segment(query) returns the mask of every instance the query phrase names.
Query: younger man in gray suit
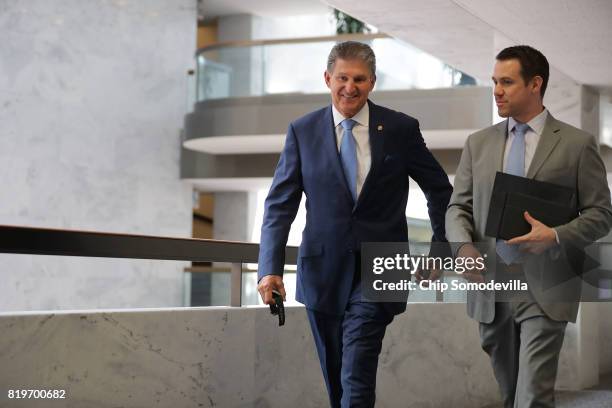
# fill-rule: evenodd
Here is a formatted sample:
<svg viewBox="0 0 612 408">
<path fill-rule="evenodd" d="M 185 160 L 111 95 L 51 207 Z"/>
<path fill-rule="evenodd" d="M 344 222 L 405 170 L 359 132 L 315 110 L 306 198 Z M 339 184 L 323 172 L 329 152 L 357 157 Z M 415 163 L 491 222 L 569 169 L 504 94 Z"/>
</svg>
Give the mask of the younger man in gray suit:
<svg viewBox="0 0 612 408">
<path fill-rule="evenodd" d="M 494 293 L 468 292 L 468 314 L 479 322 L 482 348 L 489 354 L 505 407 L 554 407 L 554 384 L 567 321 L 576 322 L 581 287 L 574 281 L 562 283 L 559 290 L 542 290 L 542 279 L 558 270 L 556 261 L 552 261 L 553 268 L 533 268 L 524 263 L 525 253 L 541 254 L 555 260 L 565 245 L 581 248 L 606 235 L 612 224 L 612 210 L 604 165 L 599 153 L 596 139 L 583 131 L 555 119 L 542 104 L 549 76 L 549 65 L 543 54 L 529 46 L 513 46 L 503 50 L 497 55 L 493 73 L 494 95 L 499 114 L 507 120 L 471 135 L 466 142 L 456 176 L 454 190 L 446 215 L 446 231 L 449 242 L 461 242 L 455 255 L 465 257 L 481 256 L 471 242 L 489 242 L 496 247 L 497 257 L 496 275 L 504 274 L 526 280 L 530 290 L 521 301 L 496 302 Z M 524 212 L 524 218 L 531 226 L 531 232 L 506 242 L 485 237 L 485 229 L 496 170 L 573 188 L 576 192 L 574 203 L 580 215 L 567 224 L 551 228 Z M 466 274 L 466 279 L 482 282 L 483 276 L 478 270 Z"/>
</svg>

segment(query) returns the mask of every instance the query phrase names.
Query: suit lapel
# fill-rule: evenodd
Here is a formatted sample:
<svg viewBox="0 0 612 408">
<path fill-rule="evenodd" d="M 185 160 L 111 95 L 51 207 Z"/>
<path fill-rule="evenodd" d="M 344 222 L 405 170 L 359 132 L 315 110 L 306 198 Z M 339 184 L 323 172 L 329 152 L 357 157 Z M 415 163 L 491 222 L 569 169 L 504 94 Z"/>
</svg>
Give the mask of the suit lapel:
<svg viewBox="0 0 612 408">
<path fill-rule="evenodd" d="M 526 176 L 533 179 L 561 138 L 558 133 L 560 129 L 557 122 L 549 112 L 546 123 L 539 141 L 531 163 Z"/>
<path fill-rule="evenodd" d="M 357 206 L 365 197 L 374 182 L 375 174 L 383 160 L 384 152 L 384 127 L 380 117 L 378 107 L 370 101 L 368 99 L 369 109 L 369 140 L 371 156 L 371 162 L 370 169 L 365 179 L 364 184 L 353 209 L 354 212 Z"/>
<path fill-rule="evenodd" d="M 503 172 L 503 165 L 505 145 L 507 138 L 508 119 L 495 125 L 493 134 L 494 132 L 492 143 L 493 143 L 491 151 L 493 158 L 490 162 L 491 170 L 487 173 L 492 175 L 493 179 L 496 172 Z"/>
<path fill-rule="evenodd" d="M 322 119 L 319 124 L 319 128 L 316 133 L 321 135 L 323 140 L 321 144 L 323 151 L 323 155 L 328 156 L 328 162 L 331 163 L 331 171 L 334 177 L 338 178 L 344 192 L 351 203 L 353 199 L 345 178 L 341 163 L 337 145 L 335 129 L 331 105 L 324 111 Z"/>
<path fill-rule="evenodd" d="M 486 181 L 480 186 L 485 201 L 489 202 L 492 193 L 496 172 L 503 172 L 503 160 L 507 129 L 507 121 L 503 121 L 493 126 L 493 127 L 485 139 L 486 141 L 483 147 L 483 153 L 488 159 L 483 160 L 482 166 L 473 169 L 473 171 L 479 173 Z"/>
<path fill-rule="evenodd" d="M 506 141 L 508 138 L 508 121 L 507 118 L 504 122 L 498 123 L 495 127 L 495 138 L 493 147 L 492 151 L 494 155 L 495 159 L 493 162 L 495 165 L 495 171 L 492 172 L 494 176 L 496 171 L 504 171 L 504 152 L 506 145 Z"/>
</svg>

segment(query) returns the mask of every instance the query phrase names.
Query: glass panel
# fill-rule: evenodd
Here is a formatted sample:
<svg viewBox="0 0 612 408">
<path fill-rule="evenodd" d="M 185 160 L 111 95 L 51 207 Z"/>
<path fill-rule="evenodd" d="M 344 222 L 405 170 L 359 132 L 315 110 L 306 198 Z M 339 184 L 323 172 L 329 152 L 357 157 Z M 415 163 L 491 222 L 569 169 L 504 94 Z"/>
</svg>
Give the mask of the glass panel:
<svg viewBox="0 0 612 408">
<path fill-rule="evenodd" d="M 243 273 L 242 292 L 242 302 L 243 306 L 263 305 L 263 302 L 257 290 L 257 271 L 252 271 Z M 295 300 L 296 286 L 296 275 L 295 270 L 285 269 L 283 277 L 283 281 L 286 293 L 286 298 L 285 305 L 302 305 Z"/>
<path fill-rule="evenodd" d="M 197 97 L 199 101 L 213 99 L 264 95 L 269 94 L 301 93 L 305 94 L 326 93 L 327 89 L 323 80 L 323 74 L 329 52 L 335 41 L 314 41 L 302 43 L 279 44 L 245 47 L 230 47 L 206 51 L 200 54 L 197 59 Z M 450 67 L 438 59 L 418 49 L 400 41 L 390 38 L 382 38 L 365 41 L 374 49 L 377 59 L 377 90 L 398 90 L 440 88 L 462 85 L 476 85 L 476 80 Z"/>
<path fill-rule="evenodd" d="M 129 259 L 33 255 L 0 254 L 0 273 L 3 277 L 0 301 L 0 312 L 111 309 L 129 309 L 202 306 L 230 306 L 231 264 L 218 262 L 202 266 L 192 266 L 190 262 Z M 242 305 L 263 305 L 257 290 L 257 264 L 243 264 L 242 285 Z M 295 301 L 295 266 L 288 265 L 284 277 L 288 305 L 298 305 Z"/>
<path fill-rule="evenodd" d="M 0 299 L 0 312 L 66 310 L 179 307 L 184 306 L 189 288 L 185 283 L 184 268 L 189 266 L 189 262 L 179 261 L 146 260 L 34 255 L 0 254 L 0 275 L 2 275 L 2 295 Z"/>
<path fill-rule="evenodd" d="M 600 111 L 599 115 L 600 121 L 600 142 L 608 146 L 612 147 L 612 95 L 601 94 L 599 99 L 600 101 Z"/>
</svg>

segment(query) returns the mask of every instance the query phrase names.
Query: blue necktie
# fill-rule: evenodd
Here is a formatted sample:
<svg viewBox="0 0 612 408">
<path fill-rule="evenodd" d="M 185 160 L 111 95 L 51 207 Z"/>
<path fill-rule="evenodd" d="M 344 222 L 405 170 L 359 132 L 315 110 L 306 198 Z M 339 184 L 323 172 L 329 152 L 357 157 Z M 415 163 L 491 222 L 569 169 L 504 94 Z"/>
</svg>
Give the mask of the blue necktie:
<svg viewBox="0 0 612 408">
<path fill-rule="evenodd" d="M 525 174 L 525 134 L 529 129 L 529 125 L 517 122 L 513 129 L 514 131 L 514 137 L 507 159 L 505 173 L 523 177 Z M 514 262 L 520 262 L 520 253 L 518 245 L 508 245 L 502 240 L 497 240 L 496 245 L 496 251 L 503 262 L 509 265 Z"/>
<path fill-rule="evenodd" d="M 345 119 L 340 123 L 344 130 L 340 148 L 340 158 L 346 180 L 354 201 L 355 203 L 357 200 L 357 191 L 356 187 L 357 177 L 357 161 L 355 140 L 352 131 L 357 122 L 351 119 Z"/>
</svg>

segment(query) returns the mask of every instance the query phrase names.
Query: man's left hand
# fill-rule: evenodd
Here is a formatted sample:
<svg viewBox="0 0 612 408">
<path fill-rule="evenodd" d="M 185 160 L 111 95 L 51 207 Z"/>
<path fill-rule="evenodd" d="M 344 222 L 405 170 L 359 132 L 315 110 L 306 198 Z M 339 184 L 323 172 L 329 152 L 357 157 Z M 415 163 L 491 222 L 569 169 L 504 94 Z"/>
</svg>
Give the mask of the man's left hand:
<svg viewBox="0 0 612 408">
<path fill-rule="evenodd" d="M 524 215 L 525 220 L 531 225 L 531 231 L 526 234 L 507 241 L 507 244 L 514 245 L 522 244 L 520 250 L 534 254 L 540 254 L 557 244 L 556 237 L 554 230 L 534 218 L 525 210 Z"/>
</svg>

